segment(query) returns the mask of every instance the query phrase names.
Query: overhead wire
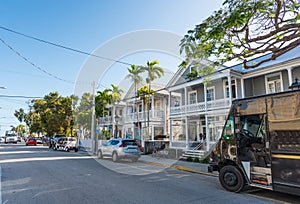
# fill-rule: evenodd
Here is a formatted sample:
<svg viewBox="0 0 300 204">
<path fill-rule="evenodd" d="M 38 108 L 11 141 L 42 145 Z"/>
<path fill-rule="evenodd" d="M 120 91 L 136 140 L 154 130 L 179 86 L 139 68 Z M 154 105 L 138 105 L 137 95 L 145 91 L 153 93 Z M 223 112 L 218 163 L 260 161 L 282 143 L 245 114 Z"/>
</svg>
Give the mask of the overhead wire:
<svg viewBox="0 0 300 204">
<path fill-rule="evenodd" d="M 65 49 L 75 52 L 90 56 L 106 60 L 111 61 L 122 64 L 127 65 L 133 65 L 133 64 L 110 58 L 97 55 L 80 50 L 69 47 L 55 43 L 48 41 L 35 37 L 19 32 L 2 26 L 0 26 L 0 30 L 1 29 L 17 34 L 25 37 L 28 38 L 44 43 L 48 44 Z"/>
<path fill-rule="evenodd" d="M 50 76 L 51 77 L 52 77 L 64 82 L 71 83 L 73 84 L 74 82 L 69 81 L 61 78 L 47 71 L 39 66 L 38 66 L 31 61 L 25 57 L 19 52 L 16 50 L 11 46 L 7 43 L 0 37 L 0 41 L 12 51 L 18 56 L 27 62 L 40 71 Z"/>
<path fill-rule="evenodd" d="M 135 65 L 130 63 L 117 60 L 97 55 L 80 50 L 69 47 L 55 43 L 48 41 L 35 37 L 19 32 L 2 26 L 0 26 L 0 29 L 2 29 L 24 37 L 32 39 L 43 43 L 58 47 L 75 52 L 98 58 L 115 62 L 116 63 L 118 63 L 126 65 Z M 209 75 L 224 71 L 228 69 L 231 69 L 231 67 L 225 67 L 225 68 L 218 70 L 217 70 L 212 73 L 208 75 L 202 76 L 203 78 L 209 76 Z M 11 48 L 11 46 L 7 45 L 3 40 L 3 43 L 15 52 L 25 60 L 27 61 L 34 66 L 36 66 L 36 65 L 30 62 L 24 57 L 20 54 Z M 182 82 L 182 83 L 167 87 L 157 90 L 154 92 L 165 90 L 185 83 L 186 82 Z M 101 85 L 97 85 L 99 86 L 106 87 L 102 85 Z M 65 81 L 67 80 L 59 79 Z M 58 78 L 60 77 L 56 77 L 54 78 Z M 2 41 L 1 37 L 0 40 Z M 44 69 L 43 73 L 45 71 Z"/>
</svg>

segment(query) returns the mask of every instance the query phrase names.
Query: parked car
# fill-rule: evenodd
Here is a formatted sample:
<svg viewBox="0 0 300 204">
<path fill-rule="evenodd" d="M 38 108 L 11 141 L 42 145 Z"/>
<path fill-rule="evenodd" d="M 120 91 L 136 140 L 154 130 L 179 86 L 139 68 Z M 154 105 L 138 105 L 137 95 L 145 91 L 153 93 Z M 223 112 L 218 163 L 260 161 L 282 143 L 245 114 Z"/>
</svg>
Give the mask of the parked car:
<svg viewBox="0 0 300 204">
<path fill-rule="evenodd" d="M 32 145 L 36 146 L 37 144 L 37 142 L 35 138 L 28 138 L 26 142 L 26 146 L 31 145 Z"/>
<path fill-rule="evenodd" d="M 17 138 L 17 142 L 21 142 L 21 137 L 19 135 Z"/>
<path fill-rule="evenodd" d="M 37 143 L 38 144 L 43 144 L 42 140 L 39 138 L 36 139 Z"/>
<path fill-rule="evenodd" d="M 76 153 L 78 150 L 78 146 L 77 139 L 74 137 L 60 137 L 62 138 L 58 138 L 54 145 L 53 149 L 56 150 L 62 150 L 67 151 L 74 150 Z"/>
<path fill-rule="evenodd" d="M 141 155 L 138 145 L 135 140 L 129 139 L 115 138 L 110 140 L 106 143 L 101 146 L 98 150 L 97 155 L 98 158 L 102 158 L 103 156 L 107 156 L 111 157 L 114 162 L 118 161 L 120 159 L 129 159 L 133 162 L 136 162 Z"/>
<path fill-rule="evenodd" d="M 3 143 L 5 142 L 5 138 L 4 137 L 0 137 L 0 142 Z"/>
<path fill-rule="evenodd" d="M 49 138 L 49 148 L 54 148 L 56 143 L 57 143 L 57 141 L 59 138 L 66 137 L 66 135 L 56 134 L 51 138 Z"/>
<path fill-rule="evenodd" d="M 4 141 L 6 144 L 9 143 L 13 143 L 17 144 L 18 140 L 17 135 L 13 133 L 8 133 L 10 134 L 6 134 L 4 139 L 6 140 Z"/>
</svg>

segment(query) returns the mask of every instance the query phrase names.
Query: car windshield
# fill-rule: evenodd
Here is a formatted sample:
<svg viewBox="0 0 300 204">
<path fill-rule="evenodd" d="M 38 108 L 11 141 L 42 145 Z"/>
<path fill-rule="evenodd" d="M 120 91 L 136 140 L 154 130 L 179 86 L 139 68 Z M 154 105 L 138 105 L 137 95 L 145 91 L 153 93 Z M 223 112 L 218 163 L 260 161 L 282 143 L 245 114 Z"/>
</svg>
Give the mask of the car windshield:
<svg viewBox="0 0 300 204">
<path fill-rule="evenodd" d="M 137 143 L 133 140 L 123 140 L 123 142 L 122 143 L 127 145 L 136 146 L 137 146 Z"/>
</svg>

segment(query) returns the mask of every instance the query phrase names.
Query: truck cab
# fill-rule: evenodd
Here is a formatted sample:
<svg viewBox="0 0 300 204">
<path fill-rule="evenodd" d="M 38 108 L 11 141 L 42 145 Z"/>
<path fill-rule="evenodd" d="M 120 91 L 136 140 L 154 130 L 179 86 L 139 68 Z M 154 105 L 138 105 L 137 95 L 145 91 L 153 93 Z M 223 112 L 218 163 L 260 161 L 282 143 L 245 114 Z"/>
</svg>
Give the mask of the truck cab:
<svg viewBox="0 0 300 204">
<path fill-rule="evenodd" d="M 232 102 L 232 106 L 223 129 L 222 134 L 211 155 L 211 158 L 214 163 L 210 166 L 210 170 L 215 170 L 219 171 L 219 180 L 222 186 L 227 190 L 235 192 L 240 192 L 246 184 L 247 185 L 277 191 L 299 195 L 300 193 L 300 95 L 300 91 L 298 90 L 243 99 L 236 100 Z"/>
</svg>

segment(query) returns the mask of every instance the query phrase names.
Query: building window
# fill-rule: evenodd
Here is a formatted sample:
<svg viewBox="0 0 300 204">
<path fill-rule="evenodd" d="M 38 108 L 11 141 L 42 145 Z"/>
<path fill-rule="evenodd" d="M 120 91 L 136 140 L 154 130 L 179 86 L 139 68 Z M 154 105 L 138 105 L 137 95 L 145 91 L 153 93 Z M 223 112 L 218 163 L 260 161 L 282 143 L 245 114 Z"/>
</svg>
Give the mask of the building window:
<svg viewBox="0 0 300 204">
<path fill-rule="evenodd" d="M 174 99 L 174 107 L 179 107 L 181 103 L 180 104 L 180 99 Z"/>
<path fill-rule="evenodd" d="M 188 98 L 189 102 L 188 100 L 189 104 L 193 104 L 197 103 L 197 92 L 195 91 L 191 91 L 193 92 L 189 92 L 188 95 L 189 96 Z"/>
<path fill-rule="evenodd" d="M 268 75 L 265 77 L 266 83 L 266 90 L 267 94 L 272 93 L 277 93 L 283 91 L 282 82 L 282 80 L 281 73 L 278 73 L 274 74 Z"/>
<path fill-rule="evenodd" d="M 207 101 L 211 101 L 215 100 L 215 91 L 214 87 L 208 87 L 206 92 L 207 96 Z"/>
<path fill-rule="evenodd" d="M 231 80 L 231 86 L 232 98 L 236 98 L 236 80 Z M 229 88 L 228 81 L 229 80 L 225 81 L 224 90 L 225 88 L 225 97 L 228 98 L 229 98 Z"/>
</svg>

